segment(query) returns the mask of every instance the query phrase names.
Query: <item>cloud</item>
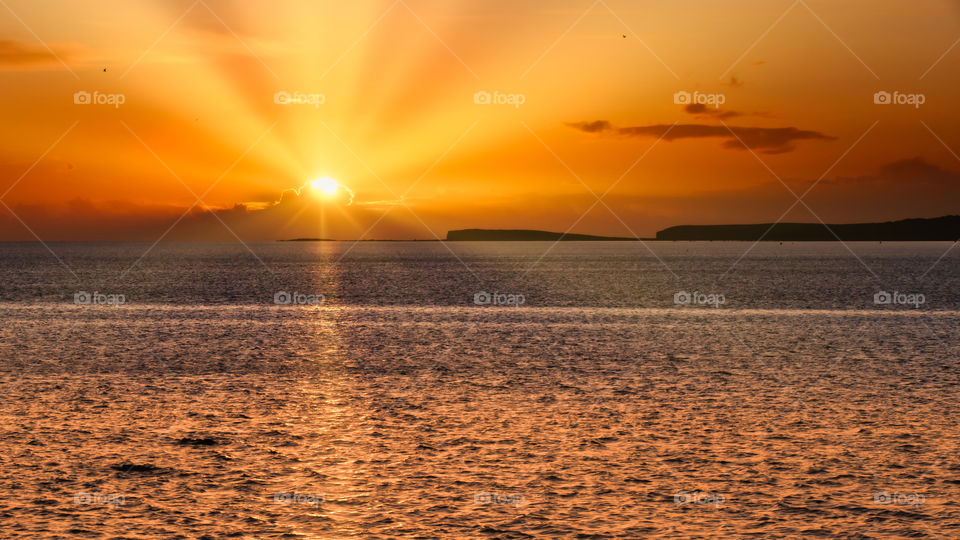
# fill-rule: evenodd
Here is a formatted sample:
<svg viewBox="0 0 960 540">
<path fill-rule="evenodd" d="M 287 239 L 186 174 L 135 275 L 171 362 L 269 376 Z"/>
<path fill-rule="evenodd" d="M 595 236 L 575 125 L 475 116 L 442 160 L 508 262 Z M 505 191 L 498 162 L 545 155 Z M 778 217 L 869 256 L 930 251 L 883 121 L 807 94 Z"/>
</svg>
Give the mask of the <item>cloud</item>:
<svg viewBox="0 0 960 540">
<path fill-rule="evenodd" d="M 858 189 L 868 187 L 875 188 L 932 189 L 939 187 L 960 188 L 960 173 L 955 172 L 930 163 L 920 157 L 914 157 L 896 161 L 883 165 L 876 174 L 864 175 L 853 177 L 840 177 L 822 180 L 821 184 L 850 187 Z"/>
<path fill-rule="evenodd" d="M 282 192 L 279 200 L 273 203 L 250 203 L 264 209 L 285 204 L 291 204 L 292 201 L 312 200 L 316 195 L 316 190 L 312 187 L 313 181 L 302 184 L 299 188 L 293 189 L 287 189 Z M 332 202 L 346 206 L 352 205 L 356 196 L 354 191 L 344 184 L 338 183 L 336 185 L 337 189 L 335 195 L 324 195 L 324 200 L 329 203 Z"/>
<path fill-rule="evenodd" d="M 908 180 L 921 181 L 927 183 L 939 183 L 960 184 L 960 176 L 956 173 L 927 162 L 919 157 L 915 157 L 891 163 L 882 167 L 877 178 L 889 181 Z"/>
<path fill-rule="evenodd" d="M 736 88 L 742 87 L 744 83 L 741 79 L 739 79 L 735 76 L 731 76 L 729 80 L 721 83 L 723 85 L 731 87 Z"/>
<path fill-rule="evenodd" d="M 334 195 L 328 195 L 310 187 L 309 183 L 299 188 L 283 190 L 275 200 L 236 203 L 231 206 L 211 207 L 144 204 L 128 201 L 94 201 L 86 199 L 76 199 L 57 204 L 28 203 L 10 204 L 14 215 L 0 205 L 0 240 L 35 240 L 34 233 L 45 241 L 74 240 L 137 241 L 153 241 L 161 238 L 166 241 L 259 241 L 304 237 L 354 239 L 362 236 L 378 238 L 416 238 L 429 234 L 419 222 L 404 220 L 403 212 L 388 211 L 400 203 L 393 201 L 371 202 L 356 201 L 354 192 L 342 184 Z M 429 210 L 418 210 L 418 214 L 428 220 Z"/>
<path fill-rule="evenodd" d="M 726 119 L 740 116 L 744 115 L 736 111 L 724 110 L 713 107 L 708 107 L 704 104 L 696 103 L 686 105 L 684 109 L 688 114 L 700 117 L 712 117 L 720 119 Z"/>
<path fill-rule="evenodd" d="M 733 126 L 716 126 L 700 124 L 681 124 L 673 125 L 661 124 L 642 126 L 614 127 L 609 121 L 567 123 L 569 127 L 588 133 L 607 133 L 627 137 L 655 137 L 670 141 L 682 139 L 715 138 L 726 139 L 723 144 L 724 148 L 742 150 L 746 148 L 768 154 L 777 154 L 794 150 L 794 141 L 807 140 L 834 140 L 835 138 L 816 131 L 802 130 L 794 127 L 772 128 Z"/>
<path fill-rule="evenodd" d="M 614 129 L 611 123 L 607 121 L 596 121 L 592 122 L 586 122 L 568 123 L 567 126 L 589 133 L 598 133 L 612 130 Z"/>
<path fill-rule="evenodd" d="M 874 173 L 850 177 L 836 177 L 819 181 L 804 200 L 828 222 L 880 221 L 916 217 L 935 217 L 950 214 L 960 214 L 960 172 L 943 168 L 917 157 L 898 160 L 885 164 Z M 800 194 L 813 184 L 812 180 L 791 182 L 797 184 L 795 191 Z"/>
<path fill-rule="evenodd" d="M 66 51 L 61 51 L 54 54 L 44 47 L 40 46 L 32 46 L 15 40 L 0 40 L 0 69 L 13 70 L 18 70 L 55 65 L 60 65 L 57 55 L 65 60 L 71 55 Z"/>
</svg>

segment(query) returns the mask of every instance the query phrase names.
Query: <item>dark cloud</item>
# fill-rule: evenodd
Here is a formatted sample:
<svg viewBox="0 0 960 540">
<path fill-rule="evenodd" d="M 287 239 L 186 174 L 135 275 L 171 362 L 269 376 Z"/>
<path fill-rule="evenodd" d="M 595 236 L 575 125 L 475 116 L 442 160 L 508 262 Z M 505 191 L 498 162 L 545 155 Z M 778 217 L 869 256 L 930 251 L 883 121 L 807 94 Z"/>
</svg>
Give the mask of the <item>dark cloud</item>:
<svg viewBox="0 0 960 540">
<path fill-rule="evenodd" d="M 775 154 L 788 152 L 794 149 L 794 142 L 802 140 L 834 140 L 835 138 L 816 131 L 802 130 L 794 127 L 772 128 L 733 126 L 717 126 L 698 124 L 682 124 L 672 125 L 662 124 L 642 126 L 615 127 L 607 121 L 568 123 L 570 127 L 589 133 L 607 133 L 628 137 L 647 137 L 662 138 L 667 141 L 682 139 L 713 138 L 725 139 L 723 148 L 743 150 L 745 147 L 768 154 Z"/>
<path fill-rule="evenodd" d="M 735 111 L 726 110 L 722 110 L 718 108 L 708 107 L 704 104 L 698 103 L 686 105 L 684 109 L 688 114 L 700 117 L 711 117 L 721 119 L 725 119 L 743 116 L 743 114 Z"/>
<path fill-rule="evenodd" d="M 743 87 L 743 81 L 732 75 L 729 80 L 720 84 L 735 88 Z"/>
<path fill-rule="evenodd" d="M 917 217 L 933 217 L 960 213 L 960 172 L 949 170 L 916 157 L 892 162 L 880 167 L 876 173 L 850 177 L 835 177 L 818 182 L 805 199 L 827 222 L 881 221 Z M 795 190 L 800 193 L 814 183 L 810 181 L 799 181 Z"/>
<path fill-rule="evenodd" d="M 152 241 L 161 238 L 168 241 L 234 241 L 239 238 L 245 241 L 266 241 L 302 237 L 357 238 L 365 234 L 385 238 L 413 238 L 425 234 L 422 224 L 402 222 L 404 212 L 395 210 L 383 217 L 395 202 L 367 203 L 353 202 L 353 193 L 343 187 L 334 195 L 322 195 L 305 188 L 284 190 L 276 201 L 237 203 L 228 207 L 218 208 L 145 205 L 122 201 L 94 201 L 78 199 L 59 204 L 9 204 L 14 214 L 0 205 L 0 240 L 33 240 L 35 234 L 45 241 L 71 240 Z M 418 212 L 426 219 L 428 212 Z"/>
<path fill-rule="evenodd" d="M 914 189 L 921 187 L 929 189 L 939 186 L 960 188 L 960 173 L 955 172 L 930 163 L 918 156 L 889 163 L 881 167 L 876 174 L 858 176 L 854 177 L 838 177 L 821 181 L 822 184 L 830 185 L 856 187 L 896 187 Z"/>
<path fill-rule="evenodd" d="M 944 182 L 956 184 L 960 179 L 956 173 L 927 162 L 919 157 L 915 157 L 891 163 L 882 167 L 878 178 L 891 180 L 910 179 L 933 183 L 939 183 Z"/>
<path fill-rule="evenodd" d="M 594 122 L 586 122 L 568 123 L 567 125 L 576 129 L 589 133 L 599 133 L 605 131 L 612 130 L 613 126 L 607 121 L 596 121 Z"/>
</svg>

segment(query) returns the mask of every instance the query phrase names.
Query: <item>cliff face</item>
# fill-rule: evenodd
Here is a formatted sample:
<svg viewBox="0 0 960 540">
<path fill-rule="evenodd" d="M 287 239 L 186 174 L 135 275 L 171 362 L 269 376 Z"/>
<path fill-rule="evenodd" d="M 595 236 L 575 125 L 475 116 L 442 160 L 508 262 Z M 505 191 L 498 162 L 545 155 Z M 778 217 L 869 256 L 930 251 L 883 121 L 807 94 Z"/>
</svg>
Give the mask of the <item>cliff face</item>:
<svg viewBox="0 0 960 540">
<path fill-rule="evenodd" d="M 845 241 L 955 241 L 960 239 L 960 216 L 945 216 L 940 218 L 924 219 L 911 219 L 892 222 L 853 224 L 833 224 L 826 226 L 822 224 L 800 223 L 761 224 L 745 225 L 707 225 L 703 226 L 689 225 L 671 227 L 658 232 L 656 236 L 657 240 L 720 241 L 835 241 L 839 239 Z"/>
</svg>

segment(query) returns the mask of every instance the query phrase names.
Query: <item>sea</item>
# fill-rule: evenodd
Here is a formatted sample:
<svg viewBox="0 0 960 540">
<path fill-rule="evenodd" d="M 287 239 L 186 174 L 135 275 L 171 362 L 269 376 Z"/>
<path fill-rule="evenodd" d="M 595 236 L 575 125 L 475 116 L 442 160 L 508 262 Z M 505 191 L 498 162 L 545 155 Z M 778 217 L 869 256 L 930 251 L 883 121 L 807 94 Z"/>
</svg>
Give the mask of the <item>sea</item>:
<svg viewBox="0 0 960 540">
<path fill-rule="evenodd" d="M 326 539 L 359 538 L 960 538 L 960 266 L 960 247 L 945 243 L 546 242 L 277 242 L 269 243 L 0 243 L 0 538 Z"/>
</svg>

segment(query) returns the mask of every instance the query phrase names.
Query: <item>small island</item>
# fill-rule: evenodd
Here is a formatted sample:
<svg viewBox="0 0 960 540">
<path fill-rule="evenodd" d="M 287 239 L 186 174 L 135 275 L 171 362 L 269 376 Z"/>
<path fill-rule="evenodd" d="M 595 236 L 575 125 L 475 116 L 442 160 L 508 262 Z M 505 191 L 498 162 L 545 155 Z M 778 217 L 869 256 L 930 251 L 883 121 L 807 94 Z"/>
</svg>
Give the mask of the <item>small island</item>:
<svg viewBox="0 0 960 540">
<path fill-rule="evenodd" d="M 562 233 L 538 230 L 462 229 L 464 230 L 452 230 L 447 233 L 446 240 L 451 241 L 636 241 L 640 239 L 628 237 L 612 237 L 578 234 Z"/>
<path fill-rule="evenodd" d="M 336 241 L 336 240 L 325 238 L 295 238 L 291 239 L 284 239 L 278 240 L 281 242 L 325 242 Z"/>
</svg>

